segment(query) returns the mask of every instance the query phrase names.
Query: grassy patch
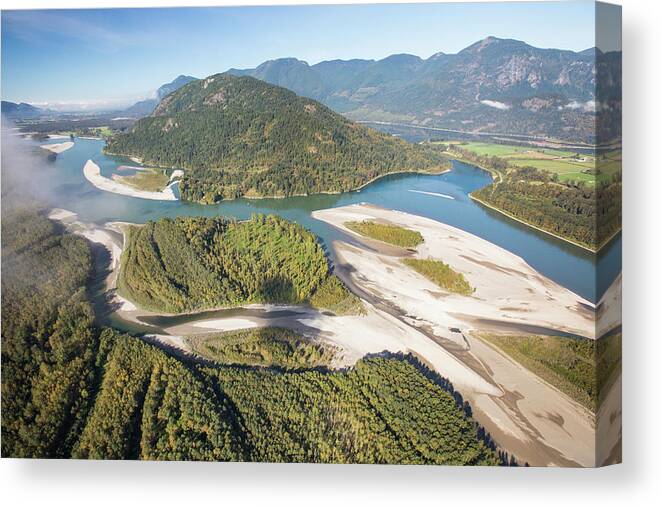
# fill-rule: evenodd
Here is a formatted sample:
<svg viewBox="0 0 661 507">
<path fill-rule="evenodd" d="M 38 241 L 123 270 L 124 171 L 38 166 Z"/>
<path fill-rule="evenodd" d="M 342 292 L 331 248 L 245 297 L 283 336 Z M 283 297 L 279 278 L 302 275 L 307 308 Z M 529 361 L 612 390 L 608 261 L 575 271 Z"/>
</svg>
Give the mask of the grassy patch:
<svg viewBox="0 0 661 507">
<path fill-rule="evenodd" d="M 449 265 L 437 260 L 431 259 L 412 259 L 409 258 L 401 260 L 404 264 L 413 269 L 435 283 L 440 287 L 450 292 L 463 295 L 471 295 L 474 291 L 464 276 L 464 275 L 453 270 Z"/>
<path fill-rule="evenodd" d="M 334 357 L 335 351 L 331 346 L 324 346 L 318 343 L 313 343 L 292 331 L 280 328 L 261 328 L 210 335 L 204 335 L 189 337 L 188 341 L 194 352 L 205 358 L 224 364 L 242 364 L 252 366 L 274 366 L 288 369 L 311 368 L 322 366 L 328 366 Z"/>
<path fill-rule="evenodd" d="M 349 291 L 336 276 L 330 276 L 323 282 L 310 299 L 310 304 L 315 308 L 328 310 L 338 315 L 357 315 L 364 314 L 365 310 L 360 299 Z"/>
<path fill-rule="evenodd" d="M 571 151 L 554 149 L 528 147 L 490 143 L 481 143 L 476 142 L 457 144 L 460 148 L 470 151 L 479 156 L 498 157 L 506 161 L 512 167 L 533 167 L 558 175 L 558 180 L 562 182 L 573 181 L 581 181 L 593 184 L 597 181 L 611 182 L 613 174 L 621 170 L 621 153 L 618 149 L 596 157 Z"/>
<path fill-rule="evenodd" d="M 140 190 L 156 192 L 163 190 L 167 185 L 169 181 L 169 178 L 164 170 L 150 169 L 149 170 L 139 171 L 136 174 L 127 176 L 117 176 L 117 181 Z"/>
<path fill-rule="evenodd" d="M 423 237 L 419 232 L 395 225 L 383 224 L 365 220 L 361 222 L 354 221 L 345 223 L 346 227 L 355 232 L 364 236 L 397 246 L 409 248 L 416 247 L 424 241 Z"/>
<path fill-rule="evenodd" d="M 490 334 L 479 334 L 481 338 L 499 348 L 513 359 L 532 372 L 593 411 L 606 392 L 621 364 L 621 335 L 613 335 L 596 341 L 585 339 L 544 336 L 502 336 Z"/>
</svg>

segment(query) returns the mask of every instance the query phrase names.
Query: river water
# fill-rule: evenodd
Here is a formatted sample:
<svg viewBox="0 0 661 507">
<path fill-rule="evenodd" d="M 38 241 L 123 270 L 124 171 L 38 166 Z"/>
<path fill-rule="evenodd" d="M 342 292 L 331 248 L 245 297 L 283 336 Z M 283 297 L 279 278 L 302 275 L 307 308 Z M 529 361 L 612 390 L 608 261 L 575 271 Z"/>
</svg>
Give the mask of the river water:
<svg viewBox="0 0 661 507">
<path fill-rule="evenodd" d="M 223 202 L 216 205 L 203 205 L 178 201 L 153 201 L 114 194 L 96 189 L 83 177 L 83 166 L 89 158 L 99 165 L 103 175 L 110 176 L 120 164 L 136 165 L 128 159 L 103 154 L 104 141 L 89 139 L 76 139 L 74 147 L 58 155 L 56 160 L 49 166 L 54 174 L 42 184 L 52 186 L 53 206 L 75 211 L 83 221 L 98 223 L 117 221 L 143 223 L 147 220 L 181 215 L 228 216 L 244 219 L 255 213 L 276 214 L 302 225 L 315 233 L 327 244 L 340 236 L 339 232 L 310 216 L 311 211 L 363 202 L 424 216 L 452 225 L 490 241 L 520 256 L 539 272 L 594 303 L 621 271 L 621 236 L 617 237 L 597 255 L 525 226 L 498 213 L 484 208 L 470 199 L 467 194 L 490 183 L 491 179 L 489 174 L 473 166 L 455 161 L 451 172 L 440 175 L 395 175 L 382 178 L 359 191 L 335 195 L 317 195 L 280 199 L 238 200 Z"/>
</svg>

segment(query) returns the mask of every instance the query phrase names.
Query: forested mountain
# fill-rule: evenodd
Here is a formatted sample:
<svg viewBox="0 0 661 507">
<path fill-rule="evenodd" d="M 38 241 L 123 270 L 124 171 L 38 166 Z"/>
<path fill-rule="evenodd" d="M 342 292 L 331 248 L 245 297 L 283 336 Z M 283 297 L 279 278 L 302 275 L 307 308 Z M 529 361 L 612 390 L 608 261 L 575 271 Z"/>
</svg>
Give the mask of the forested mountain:
<svg viewBox="0 0 661 507">
<path fill-rule="evenodd" d="M 150 115 L 158 105 L 163 98 L 183 86 L 197 79 L 191 76 L 180 75 L 172 81 L 161 86 L 156 90 L 156 98 L 143 100 L 136 103 L 121 113 L 131 117 L 140 118 Z"/>
<path fill-rule="evenodd" d="M 315 101 L 300 97 L 290 91 L 250 77 L 238 77 L 227 74 L 218 74 L 202 80 L 192 82 L 166 97 L 150 117 L 139 120 L 129 133 L 116 136 L 107 143 L 107 152 L 140 157 L 147 164 L 184 168 L 186 172 L 180 185 L 181 197 L 186 200 L 211 202 L 243 196 L 283 196 L 324 192 L 342 192 L 357 188 L 374 178 L 392 172 L 415 171 L 436 171 L 449 166 L 447 160 L 432 146 L 415 145 L 354 123 Z"/>
<path fill-rule="evenodd" d="M 378 61 L 368 60 L 326 61 L 313 65 L 291 58 L 268 61 L 254 69 L 231 69 L 228 73 L 251 76 L 289 89 L 300 95 L 316 99 L 355 120 L 397 122 L 462 130 L 553 137 L 574 141 L 595 142 L 594 121 L 595 113 L 600 111 L 599 141 L 604 142 L 620 137 L 621 99 L 621 52 L 603 53 L 595 48 L 580 52 L 536 48 L 520 41 L 488 37 L 454 54 L 438 53 L 425 60 L 413 55 L 393 55 Z M 596 88 L 597 76 L 601 85 Z"/>
<path fill-rule="evenodd" d="M 27 103 L 16 103 L 8 101 L 1 101 L 1 114 L 12 119 L 30 119 L 48 115 L 53 113 L 52 111 L 45 109 L 39 108 Z"/>
<path fill-rule="evenodd" d="M 92 259 L 85 239 L 62 232 L 56 225 L 33 211 L 6 213 L 3 208 L 2 235 L 2 457 L 189 460 L 235 460 L 308 462 L 488 465 L 503 462 L 487 434 L 470 417 L 470 409 L 448 381 L 432 374 L 411 357 L 365 358 L 348 370 L 333 372 L 316 369 L 286 370 L 214 363 L 208 367 L 174 357 L 138 338 L 96 327 L 85 289 Z M 227 358 L 233 363 L 245 356 L 248 349 L 223 350 L 216 359 Z M 277 347 L 277 360 L 287 365 L 302 356 L 286 357 L 288 347 Z M 292 344 L 304 339 L 287 335 Z M 317 352 L 315 361 L 324 358 Z"/>
</svg>

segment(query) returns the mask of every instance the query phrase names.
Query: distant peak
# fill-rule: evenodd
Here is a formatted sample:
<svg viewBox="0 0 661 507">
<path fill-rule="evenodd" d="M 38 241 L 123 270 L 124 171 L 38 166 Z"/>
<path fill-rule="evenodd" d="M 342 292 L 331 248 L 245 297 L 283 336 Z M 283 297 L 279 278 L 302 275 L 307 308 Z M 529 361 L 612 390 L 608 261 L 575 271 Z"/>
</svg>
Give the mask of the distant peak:
<svg viewBox="0 0 661 507">
<path fill-rule="evenodd" d="M 480 52 L 489 47 L 496 45 L 499 47 L 520 48 L 529 47 L 525 42 L 513 39 L 505 39 L 492 36 L 487 37 L 478 41 L 462 50 L 460 53 L 466 52 L 473 53 Z"/>
<path fill-rule="evenodd" d="M 441 51 L 438 52 L 434 54 L 429 57 L 429 60 L 433 60 L 447 56 L 447 54 Z"/>
</svg>

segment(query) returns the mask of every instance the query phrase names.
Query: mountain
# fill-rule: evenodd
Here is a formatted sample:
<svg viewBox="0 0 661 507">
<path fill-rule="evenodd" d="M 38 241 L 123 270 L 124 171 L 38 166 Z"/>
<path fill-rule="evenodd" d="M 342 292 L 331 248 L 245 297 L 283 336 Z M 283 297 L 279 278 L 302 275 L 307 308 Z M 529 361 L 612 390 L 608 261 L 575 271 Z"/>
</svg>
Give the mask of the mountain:
<svg viewBox="0 0 661 507">
<path fill-rule="evenodd" d="M 49 110 L 39 108 L 26 103 L 17 103 L 6 101 L 1 101 L 1 114 L 12 119 L 29 119 L 52 114 L 53 112 Z"/>
<path fill-rule="evenodd" d="M 169 83 L 167 83 L 159 87 L 156 92 L 156 98 L 152 99 L 146 99 L 138 102 L 123 111 L 122 114 L 132 117 L 139 118 L 150 115 L 156 108 L 161 100 L 166 96 L 183 86 L 197 79 L 195 77 L 183 75 L 180 75 Z"/>
<path fill-rule="evenodd" d="M 138 120 L 129 133 L 116 135 L 107 144 L 107 152 L 140 157 L 148 164 L 186 169 L 180 186 L 181 198 L 194 201 L 211 202 L 242 196 L 282 196 L 326 192 L 341 192 L 357 188 L 374 178 L 391 172 L 414 171 L 436 171 L 448 164 L 435 147 L 412 144 L 354 123 L 314 100 L 297 96 L 293 92 L 251 77 L 217 74 L 204 79 L 192 82 L 164 98 L 151 116 Z"/>
<path fill-rule="evenodd" d="M 123 110 L 121 114 L 132 118 L 138 118 L 150 115 L 154 110 L 157 106 L 159 102 L 157 99 L 147 99 L 137 102 L 128 108 Z"/>
<path fill-rule="evenodd" d="M 171 93 L 177 90 L 183 86 L 193 81 L 197 80 L 197 78 L 190 76 L 184 75 L 180 75 L 169 83 L 167 83 L 158 88 L 156 94 L 159 101 Z"/>
<path fill-rule="evenodd" d="M 621 52 L 604 53 L 594 48 L 580 52 L 536 48 L 518 40 L 488 37 L 454 54 L 438 53 L 425 60 L 413 55 L 393 55 L 381 60 L 326 61 L 313 65 L 291 58 L 269 61 L 254 69 L 230 69 L 229 74 L 248 75 L 292 90 L 301 95 L 318 100 L 354 120 L 396 122 L 415 125 L 471 131 L 554 137 L 574 141 L 595 142 L 594 125 L 596 112 L 605 113 L 599 119 L 599 137 L 604 140 L 620 137 L 619 122 L 621 112 Z M 596 89 L 596 74 L 607 84 Z"/>
</svg>

